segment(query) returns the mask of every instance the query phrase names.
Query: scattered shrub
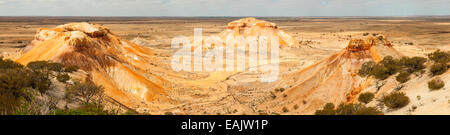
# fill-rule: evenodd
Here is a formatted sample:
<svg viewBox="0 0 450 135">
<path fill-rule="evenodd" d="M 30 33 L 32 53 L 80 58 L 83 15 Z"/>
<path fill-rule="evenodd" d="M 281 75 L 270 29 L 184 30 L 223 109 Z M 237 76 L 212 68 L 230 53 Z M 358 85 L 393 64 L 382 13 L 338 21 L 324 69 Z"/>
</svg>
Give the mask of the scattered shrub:
<svg viewBox="0 0 450 135">
<path fill-rule="evenodd" d="M 422 57 L 414 57 L 410 58 L 406 57 L 403 57 L 401 58 L 399 63 L 404 66 L 407 70 L 408 72 L 412 73 L 420 70 L 425 69 L 425 65 L 424 64 L 427 60 L 426 58 Z"/>
<path fill-rule="evenodd" d="M 433 76 L 440 75 L 446 72 L 448 68 L 448 65 L 444 63 L 437 63 L 433 64 L 430 68 L 430 71 Z"/>
<path fill-rule="evenodd" d="M 284 108 L 283 106 L 282 111 L 286 113 L 286 112 L 290 112 L 289 111 L 285 106 Z"/>
<path fill-rule="evenodd" d="M 410 78 L 411 73 L 407 72 L 402 72 L 396 76 L 396 80 L 401 83 L 403 83 L 407 82 Z"/>
<path fill-rule="evenodd" d="M 79 70 L 79 67 L 75 66 L 68 66 L 64 68 L 64 72 L 69 72 L 70 73 L 75 72 Z"/>
<path fill-rule="evenodd" d="M 171 112 L 165 112 L 164 115 L 175 115 Z M 219 113 L 217 113 L 217 115 L 222 115 Z"/>
<path fill-rule="evenodd" d="M 375 65 L 371 72 L 371 73 L 376 79 L 383 80 L 387 79 L 390 75 L 390 71 L 387 68 L 380 64 L 376 64 L 378 65 Z"/>
<path fill-rule="evenodd" d="M 0 58 L 0 69 L 8 69 L 19 68 L 23 68 L 23 65 L 20 64 L 8 59 L 4 60 L 3 58 Z"/>
<path fill-rule="evenodd" d="M 53 111 L 51 114 L 56 115 L 115 115 L 115 114 L 105 110 L 104 109 L 102 106 L 95 105 L 91 105 L 91 104 L 89 105 L 85 105 L 79 108 L 75 109 L 70 109 L 64 110 L 58 109 Z"/>
<path fill-rule="evenodd" d="M 383 96 L 381 100 L 384 105 L 391 109 L 398 109 L 403 107 L 409 104 L 410 100 L 409 97 L 406 96 L 405 93 L 401 92 L 394 92 L 390 94 L 389 95 Z"/>
<path fill-rule="evenodd" d="M 359 102 L 367 104 L 368 103 L 372 101 L 374 97 L 374 94 L 369 92 L 364 93 L 360 94 L 359 98 L 358 99 Z"/>
<path fill-rule="evenodd" d="M 386 58 L 385 56 L 381 62 L 380 60 L 380 64 L 386 68 L 387 69 L 387 73 L 390 75 L 392 75 L 396 73 L 402 68 L 401 65 L 398 60 L 395 59 L 391 56 L 386 56 Z"/>
<path fill-rule="evenodd" d="M 325 109 L 321 110 L 316 110 L 315 115 L 336 115 L 336 111 L 333 109 Z"/>
<path fill-rule="evenodd" d="M 315 115 L 383 115 L 383 112 L 374 107 L 366 107 L 363 105 L 358 103 L 356 104 L 350 103 L 352 104 L 346 104 L 342 103 L 335 109 L 328 108 L 324 107 L 325 108 L 321 110 L 317 110 L 315 113 Z"/>
<path fill-rule="evenodd" d="M 444 51 L 438 50 L 432 53 L 428 54 L 428 58 L 433 61 L 437 63 L 442 63 L 446 64 L 446 63 L 450 62 L 450 51 Z"/>
<path fill-rule="evenodd" d="M 66 81 L 70 80 L 70 76 L 67 74 L 60 74 L 57 76 L 57 80 L 60 82 L 68 82 Z"/>
<path fill-rule="evenodd" d="M 375 62 L 371 61 L 367 62 L 365 62 L 362 66 L 358 73 L 360 76 L 364 77 L 370 75 L 373 68 L 376 64 Z"/>
<path fill-rule="evenodd" d="M 428 88 L 433 91 L 434 90 L 438 90 L 444 87 L 445 85 L 445 84 L 440 78 L 436 78 L 428 82 Z"/>
</svg>

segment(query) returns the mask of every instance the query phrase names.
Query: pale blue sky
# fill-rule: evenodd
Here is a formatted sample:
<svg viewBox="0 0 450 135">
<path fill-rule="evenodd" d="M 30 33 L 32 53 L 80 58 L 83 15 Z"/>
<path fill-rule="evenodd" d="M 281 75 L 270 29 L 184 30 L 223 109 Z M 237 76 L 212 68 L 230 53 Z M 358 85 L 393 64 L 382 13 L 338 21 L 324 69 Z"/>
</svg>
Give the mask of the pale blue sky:
<svg viewBox="0 0 450 135">
<path fill-rule="evenodd" d="M 450 15 L 450 0 L 0 0 L 0 16 L 403 16 L 426 15 Z"/>
</svg>

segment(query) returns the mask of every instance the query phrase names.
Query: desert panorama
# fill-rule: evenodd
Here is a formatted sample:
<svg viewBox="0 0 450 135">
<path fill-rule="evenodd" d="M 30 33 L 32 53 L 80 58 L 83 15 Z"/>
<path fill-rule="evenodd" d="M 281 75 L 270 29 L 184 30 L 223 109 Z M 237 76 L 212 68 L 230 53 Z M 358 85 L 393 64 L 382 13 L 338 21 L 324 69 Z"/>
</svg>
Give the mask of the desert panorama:
<svg viewBox="0 0 450 135">
<path fill-rule="evenodd" d="M 450 114 L 450 91 L 450 17 L 442 16 L 418 17 L 208 17 L 0 17 L 0 87 L 0 100 L 5 101 L 0 103 L 0 114 L 66 114 L 83 112 L 93 114 L 224 115 L 364 115 Z M 220 47 L 235 47 L 238 51 L 224 49 Z M 268 47 L 265 43 L 277 44 Z M 261 53 L 262 49 L 268 53 Z M 182 44 L 190 46 L 178 46 Z"/>
</svg>

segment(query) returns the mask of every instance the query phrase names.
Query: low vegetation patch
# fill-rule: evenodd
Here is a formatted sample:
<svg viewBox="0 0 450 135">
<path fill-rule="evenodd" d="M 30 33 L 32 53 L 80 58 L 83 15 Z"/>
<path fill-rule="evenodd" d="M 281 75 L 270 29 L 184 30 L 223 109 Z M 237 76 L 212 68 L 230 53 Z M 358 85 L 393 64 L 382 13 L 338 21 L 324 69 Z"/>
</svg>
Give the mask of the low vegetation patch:
<svg viewBox="0 0 450 135">
<path fill-rule="evenodd" d="M 394 92 L 387 95 L 383 96 L 381 100 L 382 103 L 386 106 L 391 109 L 397 109 L 402 108 L 409 104 L 410 100 L 409 97 L 406 96 L 405 93 L 401 92 Z"/>
<path fill-rule="evenodd" d="M 315 115 L 383 115 L 384 113 L 378 109 L 374 107 L 366 107 L 365 105 L 357 103 L 356 104 L 352 103 L 348 104 L 341 103 L 336 109 L 334 109 L 334 105 L 332 105 L 333 107 L 332 109 L 330 103 L 328 103 L 324 108 L 315 112 Z"/>
<path fill-rule="evenodd" d="M 369 76 L 373 76 L 377 79 L 382 80 L 384 80 L 393 75 L 398 73 L 400 71 L 404 71 L 398 75 L 396 79 L 400 82 L 403 83 L 409 80 L 409 75 L 415 72 L 420 72 L 424 69 L 426 68 L 424 64 L 427 60 L 426 58 L 420 57 L 413 57 L 411 58 L 407 57 L 403 57 L 400 59 L 395 59 L 391 56 L 386 56 L 383 60 L 378 63 L 376 63 L 372 61 L 364 63 L 358 73 L 360 76 L 364 77 Z"/>
<path fill-rule="evenodd" d="M 445 85 L 444 80 L 443 82 L 440 78 L 436 78 L 428 82 L 428 88 L 433 91 L 436 90 L 438 90 L 444 87 Z"/>
<path fill-rule="evenodd" d="M 358 97 L 358 101 L 362 103 L 365 103 L 366 104 L 372 101 L 374 97 L 374 94 L 369 92 L 367 92 L 360 94 L 360 96 Z"/>
</svg>

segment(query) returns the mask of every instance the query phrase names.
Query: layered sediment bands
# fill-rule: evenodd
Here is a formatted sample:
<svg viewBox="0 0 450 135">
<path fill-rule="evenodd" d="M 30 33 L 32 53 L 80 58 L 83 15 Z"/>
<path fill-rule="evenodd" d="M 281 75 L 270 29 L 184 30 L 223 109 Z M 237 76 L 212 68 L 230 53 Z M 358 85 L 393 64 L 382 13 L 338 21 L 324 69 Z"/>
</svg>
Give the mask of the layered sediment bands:
<svg viewBox="0 0 450 135">
<path fill-rule="evenodd" d="M 290 112 L 283 112 L 290 114 L 313 114 L 315 110 L 320 108 L 327 103 L 332 103 L 336 104 L 354 102 L 361 91 L 373 84 L 373 78 L 362 78 L 357 74 L 363 63 L 370 61 L 379 61 L 384 57 L 390 55 L 396 57 L 401 55 L 390 45 L 386 45 L 383 40 L 371 37 L 364 39 L 355 39 L 350 41 L 348 47 L 333 55 L 303 69 L 280 76 L 276 82 L 270 83 L 257 83 L 258 87 L 252 87 L 239 88 L 244 90 L 249 89 L 273 90 L 283 88 L 285 91 L 266 91 L 267 96 L 252 97 L 242 98 L 242 102 L 247 102 L 259 108 L 267 109 L 268 112 L 282 112 L 283 108 L 289 108 Z M 296 106 L 297 109 L 291 109 Z"/>
<path fill-rule="evenodd" d="M 219 34 L 219 36 L 224 42 L 230 36 L 236 39 L 237 37 L 242 36 L 245 38 L 253 36 L 257 38 L 263 36 L 268 38 L 273 37 L 278 37 L 280 47 L 287 46 L 292 46 L 296 44 L 298 44 L 297 43 L 294 38 L 278 28 L 278 26 L 274 23 L 269 22 L 252 18 L 242 18 L 244 19 L 237 20 L 229 23 L 226 30 L 225 30 Z"/>
<path fill-rule="evenodd" d="M 34 40 L 23 50 L 23 55 L 15 60 L 19 63 L 26 64 L 33 61 L 42 60 L 48 60 L 62 63 L 65 65 L 75 65 L 88 72 L 95 83 L 103 85 L 106 94 L 118 101 L 130 107 L 135 107 L 142 106 L 149 102 L 156 100 L 161 101 L 171 101 L 165 97 L 165 89 L 162 85 L 167 81 L 144 71 L 150 68 L 149 63 L 155 60 L 153 51 L 128 41 L 121 39 L 109 31 L 110 30 L 100 25 L 85 23 L 72 23 L 59 26 L 53 29 L 42 28 L 37 33 Z"/>
</svg>

